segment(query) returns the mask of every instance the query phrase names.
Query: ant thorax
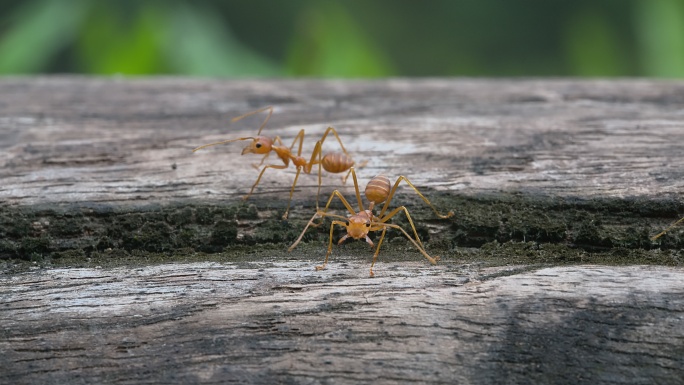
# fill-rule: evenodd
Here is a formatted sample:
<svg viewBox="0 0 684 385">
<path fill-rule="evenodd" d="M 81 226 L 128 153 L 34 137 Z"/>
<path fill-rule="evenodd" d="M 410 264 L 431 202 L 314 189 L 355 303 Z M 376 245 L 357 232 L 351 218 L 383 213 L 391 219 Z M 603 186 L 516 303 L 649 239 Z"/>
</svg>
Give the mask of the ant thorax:
<svg viewBox="0 0 684 385">
<path fill-rule="evenodd" d="M 372 220 L 374 216 L 372 212 L 369 208 L 369 210 L 364 210 L 352 215 L 348 215 L 348 219 L 355 218 L 359 218 L 362 220 Z"/>
</svg>

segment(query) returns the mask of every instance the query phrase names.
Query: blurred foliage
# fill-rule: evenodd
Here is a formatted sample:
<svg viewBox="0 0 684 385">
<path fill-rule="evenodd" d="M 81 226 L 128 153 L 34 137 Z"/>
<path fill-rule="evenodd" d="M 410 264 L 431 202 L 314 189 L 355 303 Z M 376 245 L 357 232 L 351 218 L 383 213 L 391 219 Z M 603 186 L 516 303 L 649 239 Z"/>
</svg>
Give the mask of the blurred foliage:
<svg viewBox="0 0 684 385">
<path fill-rule="evenodd" d="M 523 0 L 511 1 L 491 0 L 469 1 L 437 0 L 422 2 L 406 0 L 290 0 L 286 1 L 248 0 L 219 1 L 159 0 L 0 0 L 0 74 L 65 73 L 107 74 L 177 74 L 231 77 L 286 76 L 360 77 L 405 76 L 637 76 L 684 77 L 684 0 Z"/>
</svg>

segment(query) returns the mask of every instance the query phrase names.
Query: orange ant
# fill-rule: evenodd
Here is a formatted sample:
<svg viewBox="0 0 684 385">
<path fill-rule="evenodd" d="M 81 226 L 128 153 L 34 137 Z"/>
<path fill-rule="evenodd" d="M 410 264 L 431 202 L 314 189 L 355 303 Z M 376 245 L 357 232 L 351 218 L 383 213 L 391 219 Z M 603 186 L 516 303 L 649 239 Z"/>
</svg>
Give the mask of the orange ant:
<svg viewBox="0 0 684 385">
<path fill-rule="evenodd" d="M 350 170 L 355 163 L 345 148 L 336 130 L 332 127 L 328 127 L 321 139 L 317 141 L 309 161 L 301 156 L 305 130 L 300 130 L 289 148 L 284 146 L 279 135 L 274 138 L 260 135 L 262 130 L 273 114 L 273 106 L 268 106 L 231 119 L 231 122 L 235 122 L 258 113 L 268 110 L 268 114 L 259 129 L 256 137 L 246 137 L 221 141 L 200 146 L 192 150 L 195 152 L 206 147 L 238 141 L 247 140 L 253 141 L 242 150 L 242 155 L 251 153 L 264 155 L 259 165 L 254 165 L 257 169 L 265 162 L 271 152 L 275 152 L 283 164 L 271 164 L 264 166 L 249 193 L 242 199 L 247 200 L 252 194 L 267 169 L 288 169 L 291 160 L 297 170 L 291 189 L 288 204 L 282 219 L 287 219 L 294 190 L 301 172 L 310 174 L 313 166 L 318 164 L 318 190 L 316 204 L 317 210 L 322 180 L 321 167 L 331 173 L 340 173 Z M 329 153 L 322 156 L 322 145 L 330 132 L 335 136 L 341 147 L 343 153 Z M 296 156 L 291 152 L 299 141 Z M 350 174 L 349 171 L 341 180 L 345 183 Z"/>
<path fill-rule="evenodd" d="M 430 263 L 435 265 L 439 257 L 431 257 L 425 250 L 409 213 L 405 206 L 397 208 L 386 214 L 389 205 L 401 181 L 405 181 L 421 198 L 424 202 L 429 205 L 439 218 L 445 219 L 455 215 L 451 210 L 446 215 L 439 213 L 426 197 L 404 176 L 400 176 L 390 191 L 390 181 L 385 175 L 378 175 L 367 184 L 364 194 L 369 201 L 369 208 L 365 210 L 362 201 L 355 171 L 352 166 L 351 173 L 354 183 L 356 196 L 360 212 L 355 212 L 351 206 L 338 190 L 333 191 L 326 205 L 324 210 L 317 210 L 298 238 L 287 251 L 291 252 L 300 242 L 309 226 L 317 226 L 313 221 L 318 217 L 327 216 L 343 220 L 333 220 L 330 228 L 328 249 L 323 264 L 315 267 L 317 271 L 325 268 L 332 250 L 332 242 L 334 225 L 345 226 L 347 233 L 338 241 L 339 245 L 348 238 L 363 239 L 373 248 L 374 244 L 368 236 L 369 232 L 382 230 L 373 258 L 370 268 L 370 277 L 374 276 L 373 267 L 377 259 L 387 228 L 399 229 Z M 386 222 L 403 210 L 415 235 L 415 240 L 401 227 Z M 339 215 L 327 213 L 330 204 L 335 196 L 339 198 L 351 215 L 347 218 Z M 374 206 L 385 202 L 378 216 L 373 215 Z"/>
<path fill-rule="evenodd" d="M 683 217 L 658 234 L 652 237 L 651 240 L 654 241 L 664 235 L 674 227 L 683 222 L 684 222 L 684 217 Z"/>
</svg>

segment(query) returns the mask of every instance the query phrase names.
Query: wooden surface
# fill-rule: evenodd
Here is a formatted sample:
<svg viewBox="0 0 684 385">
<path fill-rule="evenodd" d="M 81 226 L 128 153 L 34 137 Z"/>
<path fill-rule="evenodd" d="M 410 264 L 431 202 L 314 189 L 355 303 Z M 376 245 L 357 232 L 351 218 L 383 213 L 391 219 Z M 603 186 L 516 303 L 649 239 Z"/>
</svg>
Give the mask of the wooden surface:
<svg viewBox="0 0 684 385">
<path fill-rule="evenodd" d="M 24 274 L 1 280 L 4 304 L 0 309 L 2 367 L 0 378 L 1 383 L 306 383 L 310 384 L 435 383 L 675 384 L 684 382 L 684 272 L 680 269 L 636 266 L 619 268 L 579 266 L 528 271 L 514 269 L 477 269 L 472 266 L 430 267 L 417 263 L 389 264 L 385 277 L 365 278 L 367 266 L 354 261 L 325 272 L 313 272 L 309 263 L 268 261 L 241 266 L 205 263 L 169 265 L 133 269 L 65 269 Z"/>
<path fill-rule="evenodd" d="M 457 214 L 451 221 L 437 221 L 408 188 L 404 187 L 392 205 L 409 207 L 422 232 L 449 246 L 480 246 L 488 242 L 526 241 L 559 243 L 591 249 L 617 247 L 650 249 L 649 238 L 684 213 L 683 187 L 684 133 L 680 106 L 684 103 L 684 83 L 659 81 L 491 80 L 282 81 L 230 81 L 158 78 L 134 80 L 65 77 L 0 79 L 0 173 L 3 183 L 0 187 L 0 258 L 37 258 L 68 255 L 87 256 L 106 250 L 169 252 L 184 250 L 215 252 L 236 244 L 291 242 L 314 211 L 316 178 L 311 174 L 301 177 L 288 224 L 280 223 L 295 170 L 269 170 L 246 206 L 241 200 L 256 179 L 259 156 L 239 156 L 243 142 L 190 153 L 195 146 L 223 139 L 255 135 L 261 117 L 230 124 L 230 118 L 265 105 L 275 105 L 275 113 L 263 134 L 280 135 L 288 144 L 300 129 L 306 129 L 305 156 L 328 125 L 336 127 L 353 157 L 369 163 L 359 171 L 361 189 L 374 174 L 385 173 L 393 180 L 405 174 L 443 210 L 454 210 Z M 352 198 L 352 186 L 342 186 L 338 175 L 324 175 L 323 200 L 336 187 Z M 658 245 L 668 249 L 684 247 L 684 237 L 675 231 Z M 327 141 L 323 150 L 336 151 L 335 142 Z"/>
<path fill-rule="evenodd" d="M 201 144 L 229 138 L 254 135 L 260 120 L 230 125 L 229 118 L 266 105 L 275 105 L 275 113 L 264 134 L 280 135 L 287 144 L 302 127 L 307 131 L 307 154 L 328 125 L 336 127 L 356 160 L 369 160 L 368 167 L 360 171 L 364 181 L 382 171 L 393 177 L 406 173 L 419 185 L 461 192 L 518 191 L 586 197 L 593 196 L 610 197 L 680 195 L 684 193 L 682 107 L 684 103 L 684 83 L 657 81 L 468 80 L 310 81 L 230 81 L 161 79 L 128 81 L 70 78 L 0 79 L 1 175 L 3 182 L 0 199 L 10 204 L 101 202 L 115 204 L 186 199 L 226 200 L 247 192 L 256 176 L 249 164 L 258 163 L 259 157 L 239 156 L 242 144 L 217 147 L 193 154 L 189 150 Z M 292 181 L 293 170 L 269 173 L 259 192 L 272 192 L 281 199 Z M 327 185 L 340 185 L 337 177 L 326 178 Z M 307 177 L 303 184 L 315 186 L 315 178 Z"/>
<path fill-rule="evenodd" d="M 684 82 L 637 80 L 390 80 L 378 81 L 138 79 L 58 78 L 0 78 L 0 331 L 0 383 L 387 383 L 609 383 L 626 384 L 683 383 L 684 336 L 681 256 L 684 230 L 680 227 L 654 243 L 648 238 L 684 214 L 684 114 Z M 302 177 L 288 223 L 281 220 L 294 170 L 269 172 L 248 203 L 240 201 L 258 175 L 251 166 L 259 157 L 240 156 L 242 144 L 215 147 L 192 154 L 191 149 L 203 143 L 254 134 L 260 119 L 229 124 L 230 118 L 266 105 L 275 105 L 275 113 L 263 134 L 280 135 L 288 144 L 302 127 L 307 132 L 306 155 L 327 126 L 335 126 L 355 160 L 369 162 L 358 172 L 362 184 L 377 173 L 408 176 L 440 209 L 456 211 L 455 218 L 439 220 L 404 186 L 393 205 L 407 205 L 430 254 L 443 257 L 432 267 L 397 232 L 388 235 L 373 279 L 368 278 L 370 250 L 360 242 L 335 248 L 327 271 L 313 271 L 324 255 L 328 228 L 313 229 L 293 254 L 285 251 L 313 213 L 316 178 Z M 335 176 L 324 176 L 324 194 L 338 187 L 350 198 L 353 191 Z"/>
</svg>

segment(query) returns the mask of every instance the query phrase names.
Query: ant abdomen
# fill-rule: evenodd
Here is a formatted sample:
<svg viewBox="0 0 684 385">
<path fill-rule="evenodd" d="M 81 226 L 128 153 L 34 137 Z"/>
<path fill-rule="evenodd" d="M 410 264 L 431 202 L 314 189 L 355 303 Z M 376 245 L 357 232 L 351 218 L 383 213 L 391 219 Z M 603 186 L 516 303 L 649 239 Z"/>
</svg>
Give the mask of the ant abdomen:
<svg viewBox="0 0 684 385">
<path fill-rule="evenodd" d="M 383 202 L 387 199 L 390 192 L 390 182 L 389 178 L 384 175 L 378 175 L 372 179 L 368 183 L 364 192 L 367 199 L 377 205 Z"/>
<path fill-rule="evenodd" d="M 339 173 L 347 171 L 354 165 L 353 159 L 347 155 L 343 153 L 337 152 L 329 153 L 324 156 L 321 161 L 321 165 L 327 172 L 334 173 Z"/>
</svg>

